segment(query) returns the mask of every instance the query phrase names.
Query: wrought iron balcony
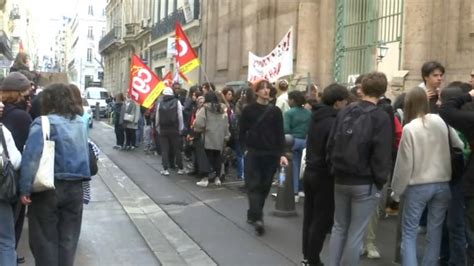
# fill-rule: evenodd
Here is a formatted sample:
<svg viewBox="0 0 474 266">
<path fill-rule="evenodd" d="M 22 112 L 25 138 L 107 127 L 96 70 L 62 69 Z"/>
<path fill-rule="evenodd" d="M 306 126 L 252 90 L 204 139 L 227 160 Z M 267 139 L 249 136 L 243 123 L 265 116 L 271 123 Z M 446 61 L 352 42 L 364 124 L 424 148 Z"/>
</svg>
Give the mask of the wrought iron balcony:
<svg viewBox="0 0 474 266">
<path fill-rule="evenodd" d="M 159 38 L 171 32 L 175 31 L 176 20 L 178 21 L 183 25 L 187 24 L 186 21 L 183 9 L 181 8 L 166 17 L 162 19 L 154 25 L 152 29 L 151 36 L 152 40 Z M 200 0 L 194 0 L 194 7 L 193 20 L 199 19 L 200 13 Z"/>
<path fill-rule="evenodd" d="M 99 52 L 102 53 L 108 48 L 115 43 L 119 42 L 119 41 L 121 37 L 120 27 L 116 26 L 103 37 L 99 42 Z"/>
</svg>

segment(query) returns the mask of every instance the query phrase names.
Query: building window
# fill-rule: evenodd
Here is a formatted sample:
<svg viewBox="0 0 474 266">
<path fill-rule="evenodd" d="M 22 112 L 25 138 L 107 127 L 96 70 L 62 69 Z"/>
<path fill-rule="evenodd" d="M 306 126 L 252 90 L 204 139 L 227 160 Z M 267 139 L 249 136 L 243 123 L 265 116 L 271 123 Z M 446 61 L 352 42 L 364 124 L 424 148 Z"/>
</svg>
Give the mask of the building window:
<svg viewBox="0 0 474 266">
<path fill-rule="evenodd" d="M 92 48 L 88 48 L 87 51 L 87 62 L 92 62 Z"/>
<path fill-rule="evenodd" d="M 106 16 L 106 9 L 104 9 L 106 8 L 102 9 L 102 16 Z"/>
<path fill-rule="evenodd" d="M 88 7 L 88 15 L 94 16 L 92 15 L 94 15 L 93 12 L 93 7 L 94 6 L 90 5 Z"/>
<path fill-rule="evenodd" d="M 101 37 L 102 38 L 105 36 L 106 32 L 105 28 L 103 26 L 102 30 Z"/>
<path fill-rule="evenodd" d="M 89 39 L 93 39 L 93 27 L 91 26 L 88 27 L 88 32 L 87 36 Z"/>
</svg>

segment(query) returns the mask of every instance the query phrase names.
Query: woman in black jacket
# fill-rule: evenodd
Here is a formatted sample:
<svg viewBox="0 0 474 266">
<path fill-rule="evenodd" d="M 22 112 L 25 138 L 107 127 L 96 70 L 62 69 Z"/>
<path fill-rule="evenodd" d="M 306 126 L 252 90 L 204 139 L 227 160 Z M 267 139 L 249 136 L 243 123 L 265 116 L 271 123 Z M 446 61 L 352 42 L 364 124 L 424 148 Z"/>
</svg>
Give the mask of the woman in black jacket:
<svg viewBox="0 0 474 266">
<path fill-rule="evenodd" d="M 465 104 L 473 102 L 474 90 L 470 90 L 469 92 L 457 97 L 450 99 L 445 102 L 443 102 L 439 111 L 440 116 L 445 120 L 445 122 L 459 131 L 466 137 L 469 143 L 471 151 L 474 151 L 474 111 L 470 110 L 465 110 Z M 474 265 L 474 158 L 471 154 L 463 176 L 463 185 L 465 201 L 465 211 L 466 235 L 468 244 L 467 253 L 467 265 Z"/>
<path fill-rule="evenodd" d="M 314 106 L 307 139 L 306 166 L 303 179 L 305 196 L 304 207 L 303 234 L 303 253 L 304 257 L 303 264 L 308 265 L 322 265 L 319 255 L 322 249 L 326 235 L 331 229 L 333 223 L 334 205 L 334 178 L 330 173 L 328 165 L 326 161 L 326 144 L 333 124 L 336 118 L 337 112 L 346 105 L 349 97 L 349 93 L 345 86 L 337 84 L 330 84 L 324 91 L 322 98 L 323 104 L 318 104 Z"/>
</svg>

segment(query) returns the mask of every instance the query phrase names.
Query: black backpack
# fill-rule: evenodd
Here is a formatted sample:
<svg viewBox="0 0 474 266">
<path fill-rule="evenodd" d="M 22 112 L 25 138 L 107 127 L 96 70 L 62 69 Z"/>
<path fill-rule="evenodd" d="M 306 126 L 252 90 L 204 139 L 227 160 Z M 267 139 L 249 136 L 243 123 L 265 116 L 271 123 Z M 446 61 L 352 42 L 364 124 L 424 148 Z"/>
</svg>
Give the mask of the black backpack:
<svg viewBox="0 0 474 266">
<path fill-rule="evenodd" d="M 178 121 L 177 104 L 178 100 L 173 97 L 173 99 L 165 100 L 164 101 L 160 103 L 159 110 L 159 123 L 161 128 L 166 127 L 164 128 L 168 128 L 176 126 L 176 129 L 178 125 Z"/>
<path fill-rule="evenodd" d="M 355 175 L 367 173 L 361 173 L 362 170 L 367 168 L 368 159 L 370 155 L 372 135 L 373 133 L 372 119 L 370 113 L 378 108 L 374 105 L 362 106 L 355 102 L 344 109 L 341 114 L 335 125 L 332 142 L 333 142 L 330 158 L 333 169 L 337 169 L 346 173 Z"/>
</svg>

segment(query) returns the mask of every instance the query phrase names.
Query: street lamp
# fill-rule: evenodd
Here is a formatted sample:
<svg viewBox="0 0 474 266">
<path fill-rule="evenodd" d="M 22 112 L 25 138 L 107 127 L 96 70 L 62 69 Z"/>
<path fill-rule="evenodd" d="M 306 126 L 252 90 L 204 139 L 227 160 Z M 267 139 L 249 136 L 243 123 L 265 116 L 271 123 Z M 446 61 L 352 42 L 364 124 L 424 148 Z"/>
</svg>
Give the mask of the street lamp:
<svg viewBox="0 0 474 266">
<path fill-rule="evenodd" d="M 378 47 L 377 45 L 378 50 L 377 59 L 380 61 L 387 55 L 389 47 L 384 43 L 386 42 L 380 41 Z"/>
</svg>

